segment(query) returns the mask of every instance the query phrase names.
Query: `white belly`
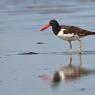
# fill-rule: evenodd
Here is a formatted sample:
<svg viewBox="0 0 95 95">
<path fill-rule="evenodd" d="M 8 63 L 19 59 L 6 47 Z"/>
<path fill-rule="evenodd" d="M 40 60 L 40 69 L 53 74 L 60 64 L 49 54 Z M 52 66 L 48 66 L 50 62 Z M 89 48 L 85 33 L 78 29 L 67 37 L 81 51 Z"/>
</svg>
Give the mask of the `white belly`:
<svg viewBox="0 0 95 95">
<path fill-rule="evenodd" d="M 74 35 L 74 33 L 70 34 L 64 34 L 64 32 L 62 32 L 66 29 L 61 29 L 61 30 L 58 34 L 57 36 L 62 39 L 67 41 L 71 41 L 78 40 L 78 35 Z"/>
<path fill-rule="evenodd" d="M 69 34 L 65 34 L 62 36 L 57 35 L 58 37 L 64 40 L 71 41 L 78 40 L 78 36 L 77 35 Z"/>
</svg>

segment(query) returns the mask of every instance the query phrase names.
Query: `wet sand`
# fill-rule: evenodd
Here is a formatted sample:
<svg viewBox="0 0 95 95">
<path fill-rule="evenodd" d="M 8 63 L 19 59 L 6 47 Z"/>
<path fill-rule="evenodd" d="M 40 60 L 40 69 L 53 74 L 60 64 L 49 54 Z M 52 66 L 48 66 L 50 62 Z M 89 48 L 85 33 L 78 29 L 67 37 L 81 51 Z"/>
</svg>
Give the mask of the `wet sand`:
<svg viewBox="0 0 95 95">
<path fill-rule="evenodd" d="M 7 95 L 5 94 L 12 95 L 60 95 L 94 95 L 95 93 L 95 87 L 94 83 L 95 79 L 95 74 L 89 74 L 86 76 L 81 77 L 77 79 L 68 81 L 61 81 L 59 85 L 55 87 L 52 87 L 50 83 L 46 80 L 39 76 L 45 75 L 50 77 L 52 79 L 55 72 L 56 71 L 65 66 L 69 64 L 70 60 L 69 59 L 69 46 L 67 42 L 61 40 L 53 35 L 53 34 L 50 28 L 44 32 L 40 32 L 42 33 L 36 32 L 45 24 L 47 24 L 50 19 L 54 19 L 58 20 L 60 24 L 74 25 L 88 30 L 95 31 L 95 2 L 92 0 L 80 0 L 74 1 L 76 0 L 67 1 L 69 0 L 60 1 L 60 0 L 55 2 L 51 1 L 39 1 L 41 2 L 35 1 L 30 1 L 28 0 L 27 3 L 23 2 L 19 2 L 19 4 L 15 2 L 13 3 L 9 2 L 8 5 L 6 3 L 4 6 L 0 7 L 0 95 Z M 95 46 L 94 48 L 95 40 L 95 36 L 87 36 L 89 37 L 82 38 L 82 48 L 83 52 L 81 58 L 82 56 L 82 67 L 88 70 L 94 70 L 95 68 Z M 74 43 L 73 41 L 73 59 L 72 63 L 77 66 L 79 65 L 79 58 L 77 52 L 79 44 L 76 40 Z M 32 4 L 29 3 L 32 2 Z"/>
</svg>

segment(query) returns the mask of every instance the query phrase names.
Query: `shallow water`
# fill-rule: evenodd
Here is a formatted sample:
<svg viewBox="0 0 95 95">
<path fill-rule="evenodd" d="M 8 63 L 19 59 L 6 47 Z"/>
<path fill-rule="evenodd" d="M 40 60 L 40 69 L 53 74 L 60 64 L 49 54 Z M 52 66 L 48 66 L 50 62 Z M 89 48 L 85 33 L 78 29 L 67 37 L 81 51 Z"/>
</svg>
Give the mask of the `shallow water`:
<svg viewBox="0 0 95 95">
<path fill-rule="evenodd" d="M 55 19 L 59 21 L 61 25 L 62 24 L 74 25 L 88 30 L 95 31 L 95 4 L 94 0 L 60 0 L 56 1 L 42 0 L 26 0 L 28 1 L 20 0 L 21 1 L 15 0 L 2 0 L 4 1 L 0 1 L 0 95 L 7 95 L 5 94 L 12 95 L 59 95 L 57 94 L 64 95 L 76 95 L 74 94 L 81 95 L 91 95 L 95 94 L 95 86 L 94 84 L 95 74 L 82 77 L 80 79 L 71 81 L 69 82 L 62 81 L 57 87 L 52 87 L 49 82 L 38 76 L 44 75 L 47 75 L 52 78 L 55 71 L 64 66 L 65 65 L 69 64 L 69 46 L 67 42 L 63 41 L 58 38 L 54 36 L 50 29 L 49 29 L 44 32 L 40 32 L 42 33 L 36 32 L 45 24 L 47 24 L 50 19 Z M 91 69 L 95 69 L 95 46 L 94 48 L 95 41 L 94 43 L 95 37 L 93 36 L 89 36 L 82 39 L 82 47 L 83 51 L 82 58 L 82 66 L 91 70 Z M 78 55 L 77 52 L 79 44 L 76 40 L 74 43 L 73 41 L 73 64 L 78 65 L 79 65 Z"/>
</svg>

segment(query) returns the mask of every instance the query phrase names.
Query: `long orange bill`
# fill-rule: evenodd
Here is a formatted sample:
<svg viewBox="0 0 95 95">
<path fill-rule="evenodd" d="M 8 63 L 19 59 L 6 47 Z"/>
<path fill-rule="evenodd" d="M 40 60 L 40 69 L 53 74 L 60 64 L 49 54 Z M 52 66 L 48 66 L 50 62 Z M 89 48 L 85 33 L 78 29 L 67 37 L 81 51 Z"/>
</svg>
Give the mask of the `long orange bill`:
<svg viewBox="0 0 95 95">
<path fill-rule="evenodd" d="M 46 29 L 51 25 L 49 24 L 47 25 L 46 25 L 41 29 L 39 30 L 42 31 Z"/>
</svg>

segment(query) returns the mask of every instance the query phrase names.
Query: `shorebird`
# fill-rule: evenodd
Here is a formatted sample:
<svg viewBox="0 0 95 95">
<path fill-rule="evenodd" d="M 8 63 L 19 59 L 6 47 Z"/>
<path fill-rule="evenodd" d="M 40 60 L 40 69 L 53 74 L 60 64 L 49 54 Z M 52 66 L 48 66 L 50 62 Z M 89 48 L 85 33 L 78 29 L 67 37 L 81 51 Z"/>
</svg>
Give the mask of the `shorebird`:
<svg viewBox="0 0 95 95">
<path fill-rule="evenodd" d="M 81 54 L 81 42 L 80 38 L 90 35 L 95 35 L 95 32 L 90 31 L 80 28 L 76 26 L 63 25 L 59 25 L 59 23 L 55 20 L 50 20 L 48 24 L 46 25 L 41 29 L 39 30 L 42 31 L 50 27 L 51 25 L 52 29 L 52 30 L 55 35 L 63 40 L 65 40 L 69 42 L 70 46 L 70 55 L 72 55 L 72 46 L 71 41 L 73 41 L 78 40 L 80 44 L 78 51 L 79 54 Z"/>
</svg>

